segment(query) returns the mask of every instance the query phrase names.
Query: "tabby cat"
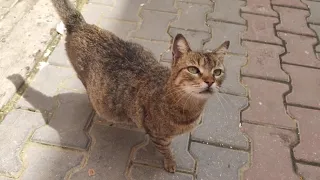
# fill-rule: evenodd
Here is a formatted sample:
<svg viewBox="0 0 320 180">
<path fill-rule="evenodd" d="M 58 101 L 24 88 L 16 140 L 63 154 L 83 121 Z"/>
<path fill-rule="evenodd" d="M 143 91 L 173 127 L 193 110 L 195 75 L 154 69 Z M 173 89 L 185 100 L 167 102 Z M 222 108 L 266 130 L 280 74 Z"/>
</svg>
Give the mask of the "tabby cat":
<svg viewBox="0 0 320 180">
<path fill-rule="evenodd" d="M 180 34 L 176 35 L 172 47 L 173 60 L 171 70 L 163 66 L 157 61 L 152 53 L 146 50 L 139 44 L 122 40 L 111 32 L 86 23 L 83 17 L 68 0 L 51 0 L 67 29 L 66 44 L 66 50 L 70 61 L 86 89 L 91 103 L 95 111 L 101 118 L 116 121 L 133 121 L 138 127 L 143 128 L 150 137 L 155 146 L 164 157 L 164 168 L 169 172 L 175 172 L 176 164 L 170 146 L 172 139 L 176 136 L 190 131 L 198 124 L 198 120 L 208 99 L 221 85 L 224 79 L 225 71 L 223 64 L 224 57 L 229 46 L 229 41 L 224 42 L 221 46 L 211 52 L 196 52 L 191 50 L 186 39 Z"/>
</svg>

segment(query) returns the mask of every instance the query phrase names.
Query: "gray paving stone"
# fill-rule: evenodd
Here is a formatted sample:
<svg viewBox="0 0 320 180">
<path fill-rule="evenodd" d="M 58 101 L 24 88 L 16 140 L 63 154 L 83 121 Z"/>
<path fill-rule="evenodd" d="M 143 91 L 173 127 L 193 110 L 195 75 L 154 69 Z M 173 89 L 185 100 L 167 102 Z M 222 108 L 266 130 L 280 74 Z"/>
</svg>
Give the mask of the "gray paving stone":
<svg viewBox="0 0 320 180">
<path fill-rule="evenodd" d="M 309 24 L 310 28 L 313 29 L 316 33 L 319 38 L 320 36 L 320 25 L 315 25 Z M 317 45 L 315 49 L 317 52 L 320 52 L 320 45 Z"/>
<path fill-rule="evenodd" d="M 99 23 L 102 19 L 102 15 L 109 13 L 112 9 L 111 7 L 100 5 L 102 4 L 98 4 L 88 3 L 89 4 L 85 4 L 81 12 L 85 19 L 87 23 L 92 24 L 99 25 Z"/>
<path fill-rule="evenodd" d="M 66 93 L 60 94 L 58 98 L 61 103 L 57 109 L 53 111 L 53 116 L 50 120 L 49 124 L 40 128 L 36 130 L 32 138 L 33 141 L 40 142 L 45 144 L 54 145 L 65 147 L 83 149 L 87 149 L 89 142 L 89 137 L 85 134 L 87 123 L 89 122 L 92 109 L 86 94 L 81 94 L 69 92 L 70 93 Z"/>
<path fill-rule="evenodd" d="M 221 94 L 215 94 L 208 102 L 204 112 L 202 124 L 198 127 L 192 132 L 192 139 L 211 143 L 228 145 L 233 147 L 234 146 L 245 149 L 248 148 L 248 144 L 247 140 L 244 135 L 240 131 L 239 127 L 240 121 L 240 110 L 247 106 L 247 98 L 243 97 L 229 95 L 219 93 Z"/>
<path fill-rule="evenodd" d="M 37 113 L 28 111 L 20 110 L 13 110 L 7 115 L 0 125 L 0 130 L 1 134 L 0 139 L 0 173 L 9 176 L 17 176 L 22 169 L 22 163 L 20 158 L 20 154 L 27 140 L 33 131 L 38 128 L 45 124 L 45 121 L 41 115 L 41 113 Z"/>
<path fill-rule="evenodd" d="M 137 25 L 136 23 L 128 22 L 121 21 L 113 19 L 102 18 L 98 25 L 102 28 L 108 30 L 112 32 L 119 37 L 125 40 L 127 40 L 130 32 L 136 29 Z"/>
<path fill-rule="evenodd" d="M 140 8 L 145 4 L 146 4 L 147 0 L 134 0 L 136 1 L 128 0 L 117 0 L 114 6 L 110 12 L 106 12 L 106 16 L 109 18 L 112 18 L 120 20 L 127 21 L 135 22 L 139 21 L 139 18 L 138 13 Z"/>
<path fill-rule="evenodd" d="M 151 51 L 154 55 L 157 60 L 160 60 L 161 55 L 168 50 L 169 50 L 170 46 L 170 44 L 169 42 L 153 41 L 132 38 L 130 41 L 135 42 L 141 45 L 147 50 Z"/>
<path fill-rule="evenodd" d="M 24 152 L 23 159 L 27 162 L 25 171 L 19 179 L 24 180 L 42 180 L 46 179 L 50 180 L 57 179 L 63 179 L 69 171 L 73 168 L 80 166 L 82 161 L 84 157 L 82 153 L 68 150 L 64 150 L 59 148 L 55 148 L 48 146 L 44 146 L 36 144 L 29 144 Z"/>
<path fill-rule="evenodd" d="M 169 41 L 171 40 L 171 38 L 167 32 L 168 30 L 169 23 L 174 20 L 177 16 L 178 15 L 170 13 L 164 12 L 153 11 L 147 10 L 142 10 L 140 15 L 142 19 L 139 29 L 131 33 L 131 37 L 141 38 L 150 40 Z"/>
<path fill-rule="evenodd" d="M 58 44 L 55 48 L 54 50 L 49 57 L 48 62 L 49 64 L 57 66 L 68 67 L 72 67 L 72 66 L 68 58 L 65 47 L 65 36 L 63 36 Z"/>
<path fill-rule="evenodd" d="M 180 170 L 184 171 L 193 172 L 194 170 L 195 162 L 194 160 L 188 151 L 189 134 L 188 133 L 177 137 L 173 140 L 172 145 L 172 151 L 175 157 L 175 158 L 177 165 L 177 169 Z M 135 153 L 134 151 L 133 160 L 134 162 L 138 162 L 140 163 L 163 168 L 163 155 L 160 154 L 151 141 L 149 141 L 149 138 L 146 138 L 145 143 L 144 141 Z"/>
<path fill-rule="evenodd" d="M 224 41 L 229 40 L 230 42 L 230 46 L 228 50 L 230 52 L 244 55 L 247 53 L 246 52 L 245 48 L 241 46 L 241 38 L 242 32 L 246 30 L 246 26 L 232 24 L 220 22 L 208 21 L 208 25 L 212 28 L 212 38 L 209 42 L 205 44 L 204 49 L 213 50 L 221 45 Z"/>
<path fill-rule="evenodd" d="M 189 30 L 195 30 L 208 32 L 210 31 L 208 27 L 206 25 L 206 14 L 213 10 L 211 9 L 213 8 L 208 5 L 204 4 L 195 4 L 180 2 L 176 2 L 176 6 L 180 11 L 179 15 L 177 20 L 171 23 L 171 27 L 182 28 L 180 29 Z"/>
<path fill-rule="evenodd" d="M 231 55 L 226 55 L 224 62 L 226 72 L 226 76 L 225 80 L 220 89 L 221 92 L 229 93 L 238 95 L 245 96 L 246 94 L 246 90 L 244 87 L 240 82 L 240 70 L 243 65 L 245 65 L 246 61 L 246 57 Z"/>
<path fill-rule="evenodd" d="M 66 93 L 64 92 L 69 91 L 81 93 L 83 94 L 86 93 L 85 87 L 84 86 L 80 80 L 75 73 L 73 76 L 68 77 L 68 78 L 63 80 L 60 84 L 59 93 Z M 64 100 L 60 98 L 60 101 L 62 101 Z M 65 97 L 63 98 L 68 98 L 66 97 Z"/>
<path fill-rule="evenodd" d="M 244 19 L 240 17 L 240 8 L 245 5 L 245 2 L 243 1 L 225 0 L 215 0 L 214 10 L 212 13 L 208 14 L 208 19 L 211 20 L 211 19 L 229 22 L 237 23 L 241 24 L 245 24 L 245 20 Z"/>
<path fill-rule="evenodd" d="M 174 174 L 170 173 L 167 172 L 162 169 L 139 165 L 134 164 L 131 168 L 131 180 L 193 180 L 193 176 L 189 174 L 182 173 L 176 172 Z"/>
<path fill-rule="evenodd" d="M 85 180 L 89 179 L 88 174 L 88 169 L 92 169 L 95 171 L 95 175 L 90 178 L 95 179 L 103 179 L 108 178 L 108 180 L 126 180 L 125 175 L 126 168 L 130 153 L 132 147 L 137 144 L 144 140 L 144 133 L 126 130 L 117 128 L 109 127 L 98 125 L 94 125 L 90 133 L 93 139 L 93 144 L 91 148 L 90 155 L 86 165 L 80 170 L 76 172 L 72 175 L 70 179 L 75 180 Z"/>
<path fill-rule="evenodd" d="M 183 34 L 187 40 L 189 44 L 191 49 L 194 51 L 201 51 L 203 47 L 203 44 L 211 38 L 211 37 L 210 33 L 206 32 L 194 31 L 188 31 L 180 29 L 174 28 L 170 28 L 168 33 L 169 33 L 171 37 L 174 37 L 179 33 Z M 172 58 L 172 54 L 171 49 L 167 49 L 169 50 L 163 54 L 162 59 L 163 60 L 171 62 Z"/>
<path fill-rule="evenodd" d="M 150 0 L 147 4 L 143 6 L 143 9 L 153 10 L 157 11 L 172 12 L 177 12 L 177 8 L 176 10 L 174 7 L 175 0 L 161 0 L 163 1 L 155 0 Z"/>
<path fill-rule="evenodd" d="M 239 170 L 241 167 L 245 165 L 249 158 L 249 154 L 246 152 L 217 147 L 196 143 L 191 143 L 191 152 L 195 157 L 198 161 L 197 175 L 197 179 L 210 180 L 236 180 L 240 179 Z"/>
<path fill-rule="evenodd" d="M 64 80 L 75 75 L 74 69 L 70 68 L 60 67 L 48 65 L 43 68 L 40 72 L 38 72 L 34 79 L 31 83 L 29 88 L 27 88 L 22 98 L 18 101 L 17 106 L 20 107 L 29 108 L 38 110 L 43 111 L 50 111 L 54 109 L 54 108 L 58 106 L 57 102 L 54 96 L 58 94 L 58 90 L 61 83 Z"/>
<path fill-rule="evenodd" d="M 306 3 L 308 6 L 310 10 L 310 15 L 307 19 L 308 22 L 313 23 L 320 24 L 320 10 L 319 12 L 320 6 L 320 2 L 309 1 L 305 0 L 304 3 Z"/>
</svg>

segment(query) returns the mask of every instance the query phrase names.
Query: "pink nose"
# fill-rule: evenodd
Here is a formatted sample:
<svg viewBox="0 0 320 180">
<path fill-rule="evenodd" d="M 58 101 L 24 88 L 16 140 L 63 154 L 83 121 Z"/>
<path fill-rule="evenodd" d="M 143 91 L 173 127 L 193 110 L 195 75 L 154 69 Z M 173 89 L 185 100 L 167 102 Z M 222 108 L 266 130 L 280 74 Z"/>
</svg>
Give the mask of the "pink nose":
<svg viewBox="0 0 320 180">
<path fill-rule="evenodd" d="M 209 86 L 207 87 L 211 87 L 214 82 L 214 80 L 212 79 L 211 80 L 207 80 L 203 81 Z"/>
</svg>

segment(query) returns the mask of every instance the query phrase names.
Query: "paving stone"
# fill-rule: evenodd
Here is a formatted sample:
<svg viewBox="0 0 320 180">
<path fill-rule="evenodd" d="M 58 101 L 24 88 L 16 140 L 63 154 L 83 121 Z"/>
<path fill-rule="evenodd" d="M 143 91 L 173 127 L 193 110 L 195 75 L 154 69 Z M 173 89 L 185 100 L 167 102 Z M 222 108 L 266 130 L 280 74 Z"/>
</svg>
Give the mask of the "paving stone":
<svg viewBox="0 0 320 180">
<path fill-rule="evenodd" d="M 117 0 L 114 6 L 110 12 L 107 12 L 105 13 L 106 17 L 125 21 L 138 22 L 139 20 L 139 15 L 138 17 L 139 10 L 142 6 L 142 5 L 146 4 L 147 0 L 134 0 L 136 1 L 128 0 Z"/>
<path fill-rule="evenodd" d="M 284 33 L 278 33 L 279 37 L 286 41 L 286 45 L 287 53 L 282 57 L 282 61 L 284 62 L 296 64 L 301 65 L 316 67 L 320 67 L 320 62 L 316 57 L 314 53 L 313 46 L 315 43 L 316 45 L 317 39 L 315 38 L 297 35 Z"/>
<path fill-rule="evenodd" d="M 245 96 L 246 94 L 246 90 L 242 84 L 240 82 L 240 70 L 243 65 L 245 65 L 246 61 L 246 58 L 241 56 L 230 55 L 226 55 L 225 60 L 224 58 L 224 63 L 226 71 L 226 76 L 225 80 L 222 85 L 220 89 L 219 88 L 220 92 L 228 93 L 238 95 Z"/>
<path fill-rule="evenodd" d="M 140 39 L 131 38 L 130 41 L 135 42 L 141 45 L 147 50 L 151 51 L 154 55 L 157 60 L 160 60 L 161 55 L 168 50 L 169 50 L 170 46 L 169 42 L 152 41 Z"/>
<path fill-rule="evenodd" d="M 229 95 L 220 93 L 215 95 L 209 99 L 204 112 L 202 120 L 202 124 L 198 127 L 192 132 L 192 139 L 211 143 L 226 144 L 224 145 L 234 146 L 245 149 L 248 148 L 248 144 L 247 140 L 244 135 L 240 132 L 239 128 L 240 120 L 240 112 L 243 108 L 247 106 L 247 98 L 243 97 Z"/>
<path fill-rule="evenodd" d="M 114 0 L 89 0 L 89 3 L 95 3 L 102 4 L 108 6 L 113 6 L 115 4 Z"/>
<path fill-rule="evenodd" d="M 142 19 L 141 25 L 140 25 L 139 29 L 131 33 L 131 36 L 134 37 L 146 39 L 150 40 L 169 41 L 171 40 L 171 38 L 167 32 L 168 30 L 169 23 L 175 19 L 176 18 L 176 14 L 174 14 L 163 12 L 144 10 L 143 10 L 140 15 Z M 154 20 L 157 19 L 156 21 Z"/>
<path fill-rule="evenodd" d="M 103 18 L 100 22 L 99 25 L 99 27 L 110 31 L 119 37 L 125 40 L 127 40 L 130 32 L 136 29 L 137 26 L 136 23 L 120 21 L 119 20 Z"/>
<path fill-rule="evenodd" d="M 205 44 L 204 49 L 206 49 L 213 50 L 221 45 L 224 41 L 229 40 L 230 42 L 230 46 L 228 50 L 230 52 L 244 55 L 246 54 L 246 50 L 241 46 L 241 41 L 240 39 L 242 34 L 246 29 L 246 27 L 241 25 L 232 24 L 220 22 L 208 21 L 208 25 L 212 28 L 212 38 L 209 42 Z"/>
<path fill-rule="evenodd" d="M 274 5 L 278 5 L 290 7 L 302 8 L 307 10 L 308 9 L 307 5 L 301 2 L 301 0 L 289 0 L 291 1 L 283 0 L 271 0 L 271 3 Z"/>
<path fill-rule="evenodd" d="M 320 14 L 319 10 L 320 8 L 320 4 L 319 2 L 309 1 L 304 1 L 308 6 L 310 10 L 310 15 L 307 19 L 308 22 L 313 23 L 320 24 Z"/>
<path fill-rule="evenodd" d="M 193 180 L 193 176 L 189 174 L 182 173 L 176 172 L 174 174 L 170 173 L 168 173 L 162 169 L 150 167 L 148 166 L 138 165 L 134 164 L 131 168 L 131 179 L 134 180 L 177 180 Z"/>
<path fill-rule="evenodd" d="M 320 129 L 319 131 L 320 123 L 320 112 L 319 110 L 315 110 L 303 108 L 288 106 L 288 112 L 298 121 L 299 125 L 300 143 L 293 149 L 294 155 L 296 159 L 301 160 L 320 163 L 320 155 L 319 151 L 320 147 L 319 141 L 320 143 Z"/>
<path fill-rule="evenodd" d="M 208 26 L 206 26 L 206 14 L 211 11 L 212 11 L 212 9 L 209 5 L 203 4 L 195 4 L 180 2 L 176 2 L 176 6 L 180 11 L 179 15 L 177 20 L 176 20 L 171 23 L 171 27 L 182 28 L 180 29 L 189 30 L 195 30 L 208 32 L 210 31 Z"/>
<path fill-rule="evenodd" d="M 88 136 L 85 134 L 87 124 L 90 119 L 90 114 L 92 113 L 92 109 L 90 103 L 86 94 L 81 94 L 69 92 L 67 93 L 59 94 L 58 98 L 61 103 L 58 108 L 53 111 L 53 116 L 50 120 L 49 124 L 40 128 L 36 130 L 32 138 L 33 141 L 40 142 L 44 144 L 55 145 L 65 147 L 81 149 L 86 149 L 90 141 Z"/>
<path fill-rule="evenodd" d="M 58 44 L 55 48 L 54 50 L 49 57 L 48 62 L 49 64 L 57 66 L 68 67 L 72 67 L 72 66 L 67 55 L 65 47 L 65 36 L 63 36 Z"/>
<path fill-rule="evenodd" d="M 240 179 L 239 170 L 243 165 L 245 165 L 249 158 L 249 153 L 241 151 L 236 151 L 231 149 L 223 148 L 196 143 L 192 142 L 190 150 L 197 160 L 198 164 L 197 174 L 196 175 L 197 179 L 202 179 L 227 180 L 236 180 Z"/>
<path fill-rule="evenodd" d="M 269 180 L 273 179 L 290 180 L 301 180 L 294 172 L 291 160 L 290 150 L 290 146 L 297 141 L 297 136 L 294 132 L 286 130 L 249 124 L 243 123 L 243 131 L 248 134 L 251 139 L 251 155 L 252 153 L 251 161 L 251 165 L 248 170 L 243 173 L 243 179 L 248 180 Z M 260 115 L 255 118 L 262 116 Z"/>
<path fill-rule="evenodd" d="M 315 25 L 309 24 L 310 28 L 314 30 L 316 33 L 319 38 L 320 36 L 320 25 Z M 317 52 L 320 52 L 320 45 L 317 45 L 315 49 Z"/>
<path fill-rule="evenodd" d="M 17 176 L 22 169 L 22 163 L 20 157 L 21 152 L 26 142 L 33 131 L 38 128 L 45 124 L 45 121 L 41 115 L 41 113 L 37 113 L 28 111 L 20 110 L 13 110 L 7 115 L 0 125 L 0 130 L 1 134 L 0 139 L 0 173 L 9 176 Z"/>
<path fill-rule="evenodd" d="M 62 92 L 63 93 L 64 93 L 68 91 L 76 92 L 80 93 L 85 94 L 86 92 L 85 88 L 81 81 L 78 78 L 76 74 L 72 75 L 74 76 L 70 76 L 70 77 L 65 79 L 61 82 L 58 96 L 60 96 Z M 64 99 L 68 99 L 68 97 L 64 96 L 63 99 L 59 98 L 60 102 L 64 102 Z"/>
<path fill-rule="evenodd" d="M 275 6 L 274 9 L 275 11 L 279 12 L 280 16 L 280 24 L 276 26 L 276 29 L 279 31 L 283 31 L 288 32 L 305 35 L 315 36 L 315 34 L 312 30 L 308 28 L 307 24 L 306 19 L 309 15 L 309 12 L 305 10 L 289 8 L 285 7 L 281 7 Z"/>
<path fill-rule="evenodd" d="M 143 7 L 143 9 L 153 10 L 157 11 L 170 12 L 177 12 L 177 8 L 176 10 L 174 6 L 175 0 L 161 0 L 163 1 L 156 0 L 152 0 L 150 1 L 146 4 Z"/>
<path fill-rule="evenodd" d="M 247 40 L 258 41 L 268 43 L 270 43 L 282 45 L 282 41 L 277 37 L 276 36 L 274 30 L 274 24 L 278 23 L 278 19 L 272 17 L 268 17 L 250 14 L 242 14 L 242 17 L 247 20 L 248 26 L 247 32 L 244 33 L 243 38 L 243 39 Z"/>
<path fill-rule="evenodd" d="M 110 12 L 112 9 L 111 7 L 100 5 L 102 4 L 98 4 L 88 3 L 89 4 L 85 4 L 81 11 L 81 12 L 85 19 L 87 23 L 92 24 L 98 25 L 102 18 L 102 15 L 108 13 L 106 12 Z"/>
<path fill-rule="evenodd" d="M 320 167 L 308 165 L 302 164 L 297 163 L 297 172 L 304 178 L 302 179 L 309 180 L 319 180 L 320 178 Z"/>
<path fill-rule="evenodd" d="M 273 45 L 251 42 L 243 42 L 244 47 L 246 47 L 248 52 L 248 61 L 246 66 L 245 66 L 241 69 L 241 73 L 244 75 L 257 77 L 267 79 L 269 79 L 283 81 L 289 82 L 289 77 L 281 68 L 279 55 L 285 52 L 283 47 Z"/>
<path fill-rule="evenodd" d="M 56 99 L 52 97 L 58 94 L 58 90 L 61 82 L 65 79 L 74 75 L 75 73 L 72 68 L 67 68 L 48 65 L 43 68 L 35 77 L 33 82 L 31 82 L 30 87 L 26 89 L 25 93 L 24 93 L 22 98 L 18 101 L 17 106 L 20 107 L 35 109 L 42 111 L 50 111 L 54 109 L 54 108 L 58 106 Z"/>
<path fill-rule="evenodd" d="M 184 34 L 183 35 L 187 40 L 191 49 L 194 51 L 202 51 L 203 45 L 206 42 L 211 38 L 211 36 L 210 34 L 206 32 L 194 31 L 188 31 L 180 29 L 174 28 L 170 28 L 168 33 L 169 33 L 171 37 L 175 37 L 178 33 Z M 170 63 L 172 60 L 172 54 L 171 49 L 168 49 L 163 55 L 161 60 L 169 61 Z"/>
<path fill-rule="evenodd" d="M 286 98 L 287 99 L 287 103 L 297 104 L 314 107 L 319 108 L 320 106 L 320 90 L 319 92 L 320 84 L 320 75 L 319 77 L 320 70 L 290 65 L 283 65 L 284 70 L 288 72 L 292 80 L 291 85 L 292 83 L 292 93 L 288 94 Z"/>
<path fill-rule="evenodd" d="M 175 138 L 174 139 L 172 143 L 172 149 L 171 147 L 173 154 L 174 154 L 177 165 L 177 169 L 186 172 L 186 171 L 191 172 L 193 172 L 195 167 L 195 162 L 194 160 L 188 151 L 189 135 L 188 133 L 182 135 Z M 154 166 L 163 168 L 163 155 L 158 152 L 158 151 L 153 144 L 149 139 L 150 138 L 146 138 L 145 142 L 142 143 L 139 148 L 138 147 L 135 153 L 134 151 L 133 160 L 135 162 L 139 162 L 139 164 L 147 164 L 151 166 Z"/>
<path fill-rule="evenodd" d="M 287 114 L 283 102 L 283 94 L 289 90 L 289 86 L 285 84 L 269 81 L 252 78 L 243 78 L 243 83 L 247 85 L 250 92 L 249 95 L 250 100 L 250 104 L 249 108 L 242 113 L 242 118 L 247 121 L 275 125 L 283 127 L 294 128 L 296 127 L 295 123 Z"/>
<path fill-rule="evenodd" d="M 208 14 L 208 19 L 210 20 L 214 19 L 215 20 L 230 22 L 234 23 L 245 24 L 245 20 L 244 19 L 240 17 L 240 8 L 245 5 L 245 2 L 243 1 L 225 0 L 215 0 L 214 10 L 212 13 Z"/>
<path fill-rule="evenodd" d="M 122 129 L 98 125 L 94 125 L 90 133 L 93 139 L 93 145 L 92 145 L 89 158 L 85 166 L 80 171 L 76 172 L 72 175 L 70 179 L 77 180 L 85 180 L 89 179 L 88 174 L 88 170 L 92 168 L 95 172 L 95 176 L 90 177 L 96 179 L 105 179 L 107 176 L 109 180 L 126 180 L 125 175 L 126 168 L 132 146 L 136 145 L 144 140 L 144 133 Z"/>
<path fill-rule="evenodd" d="M 270 0 L 247 0 L 247 2 L 246 7 L 242 7 L 241 10 L 244 12 L 254 13 L 263 15 L 274 16 L 278 16 L 276 12 L 272 9 L 270 4 Z"/>
<path fill-rule="evenodd" d="M 82 153 L 58 148 L 54 148 L 49 146 L 43 146 L 35 144 L 31 144 L 33 145 L 28 145 L 24 153 L 23 158 L 27 164 L 24 172 L 19 179 L 23 180 L 27 180 L 58 179 L 63 179 L 69 171 L 73 168 L 79 167 L 84 157 Z"/>
</svg>

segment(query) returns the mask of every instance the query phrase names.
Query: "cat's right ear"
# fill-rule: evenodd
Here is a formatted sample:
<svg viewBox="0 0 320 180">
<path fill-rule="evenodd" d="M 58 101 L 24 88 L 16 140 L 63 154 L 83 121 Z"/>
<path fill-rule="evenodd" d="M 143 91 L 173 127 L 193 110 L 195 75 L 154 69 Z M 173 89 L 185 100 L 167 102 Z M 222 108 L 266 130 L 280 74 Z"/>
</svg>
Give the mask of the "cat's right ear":
<svg viewBox="0 0 320 180">
<path fill-rule="evenodd" d="M 177 34 L 174 39 L 173 45 L 172 47 L 173 63 L 175 64 L 178 59 L 184 54 L 190 51 L 191 51 L 191 50 L 187 41 L 185 37 L 181 34 Z"/>
</svg>

